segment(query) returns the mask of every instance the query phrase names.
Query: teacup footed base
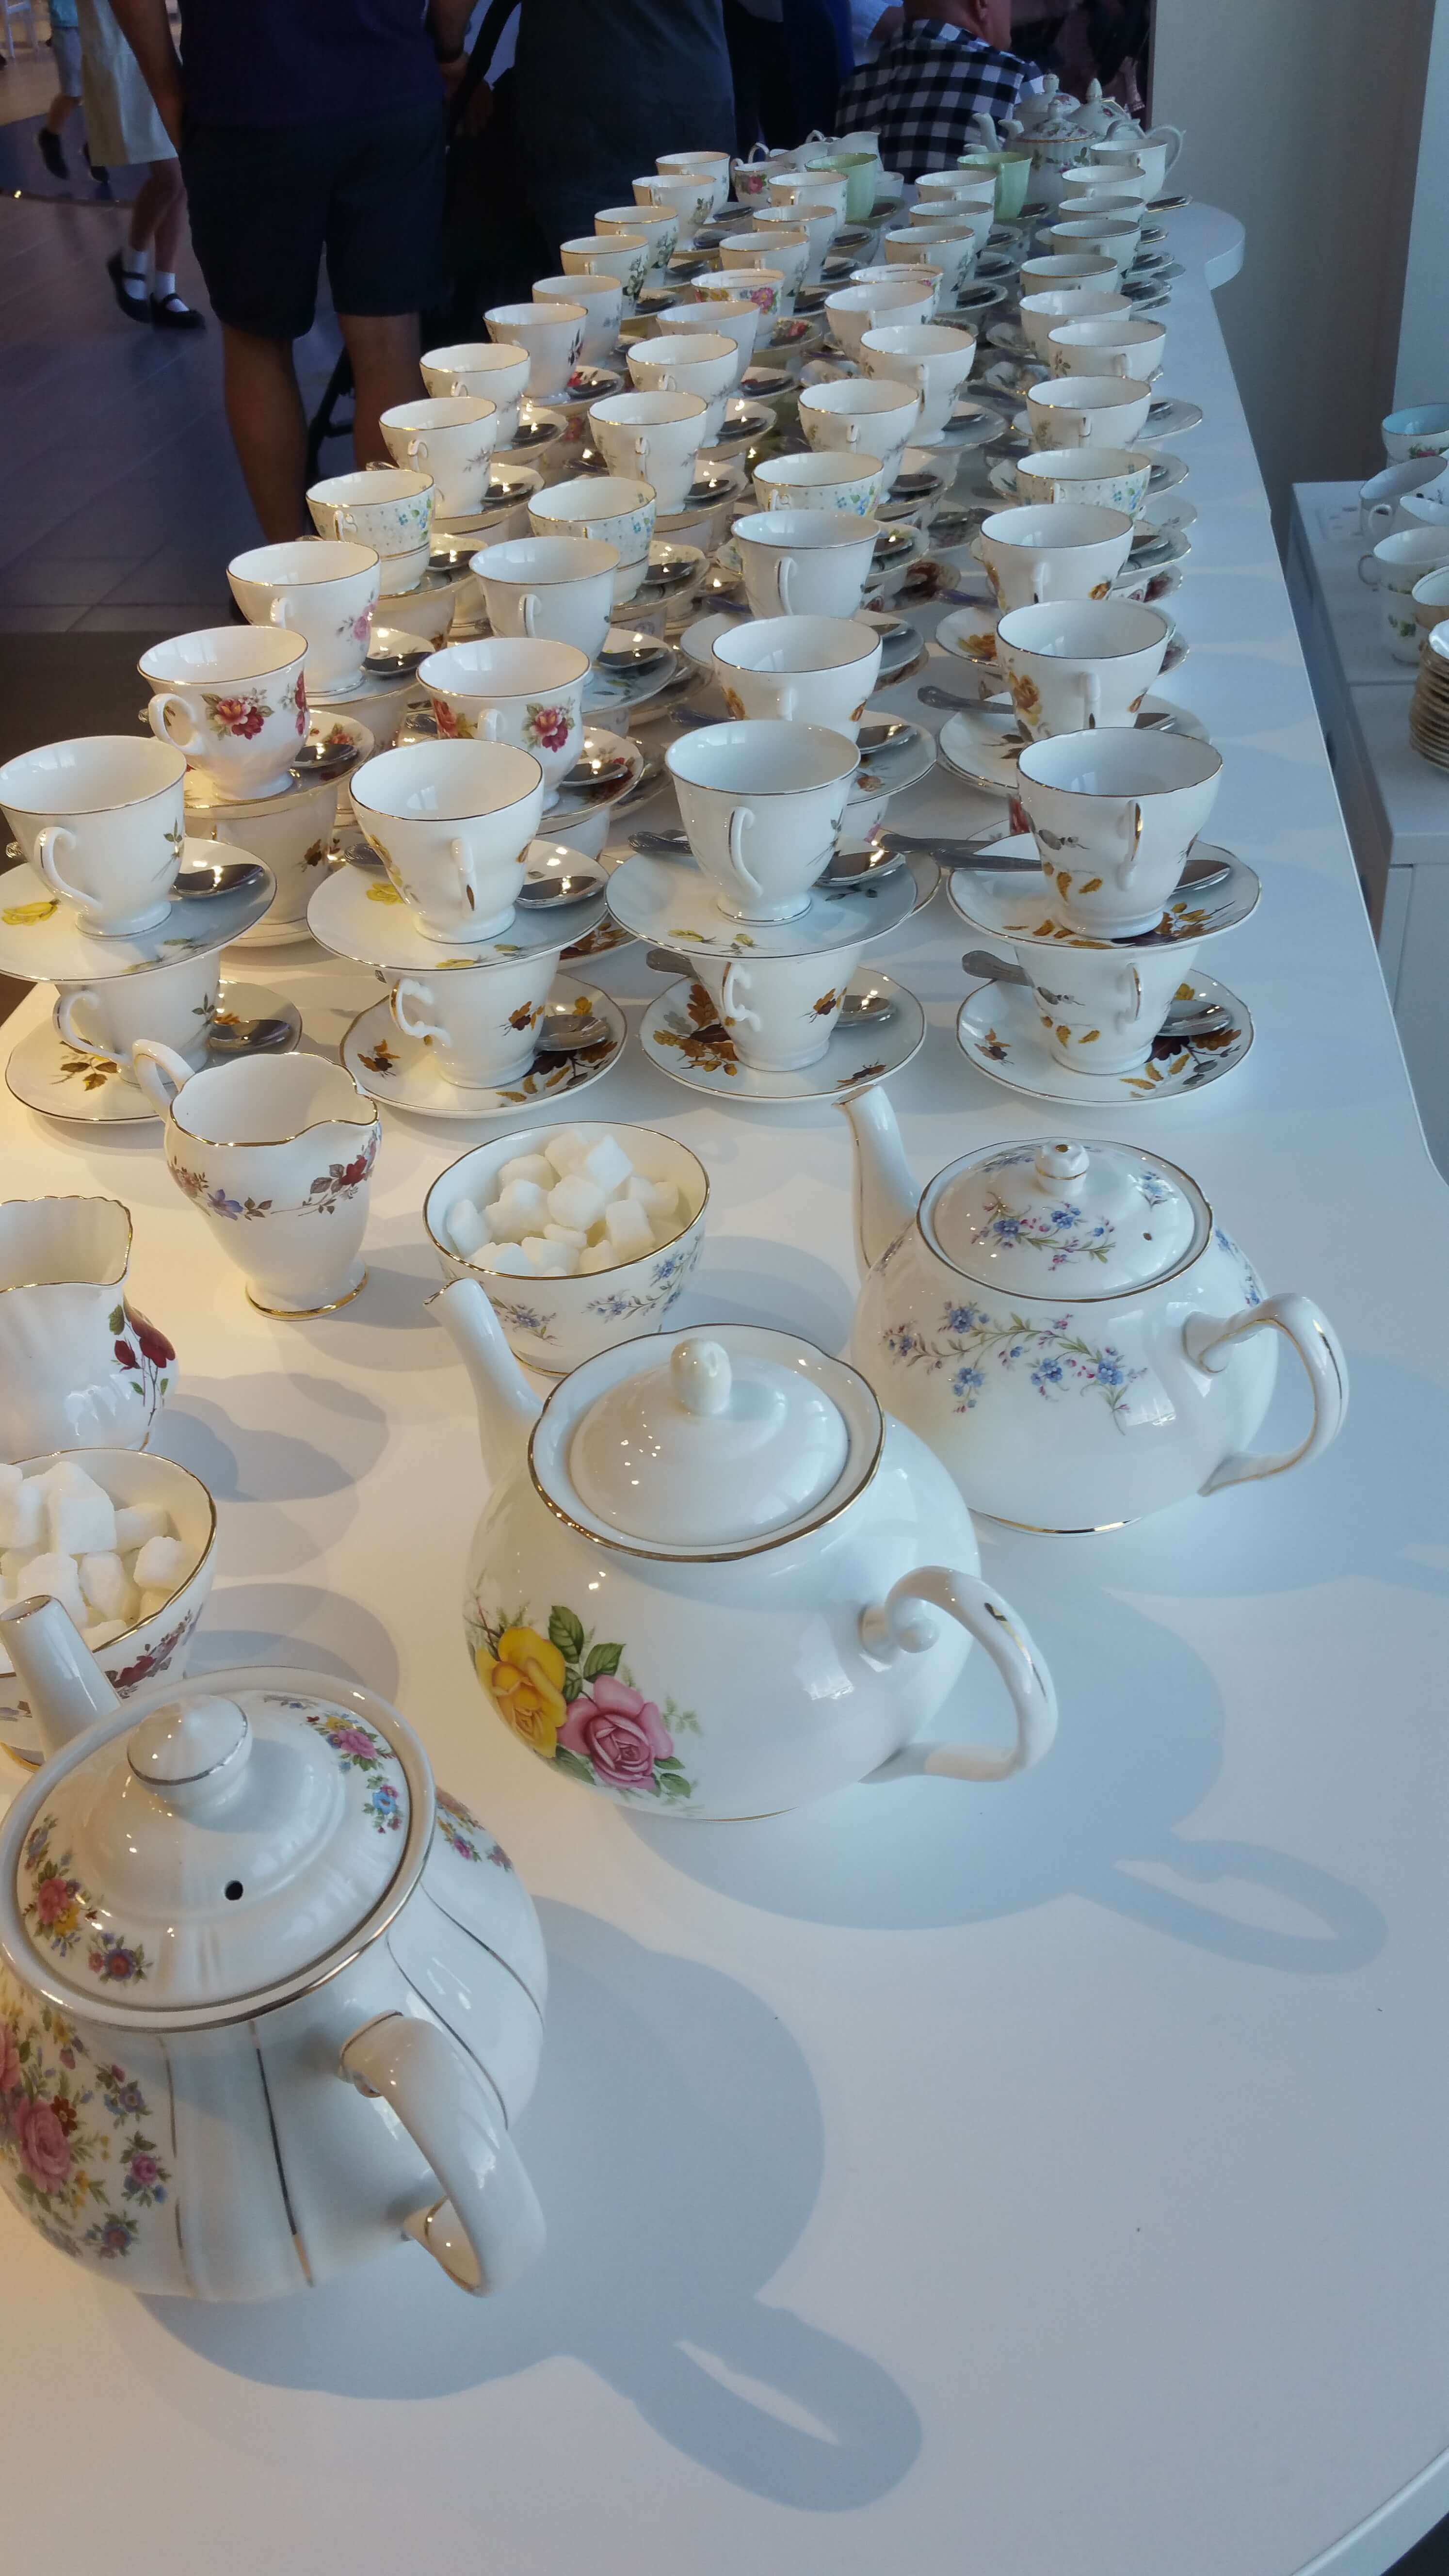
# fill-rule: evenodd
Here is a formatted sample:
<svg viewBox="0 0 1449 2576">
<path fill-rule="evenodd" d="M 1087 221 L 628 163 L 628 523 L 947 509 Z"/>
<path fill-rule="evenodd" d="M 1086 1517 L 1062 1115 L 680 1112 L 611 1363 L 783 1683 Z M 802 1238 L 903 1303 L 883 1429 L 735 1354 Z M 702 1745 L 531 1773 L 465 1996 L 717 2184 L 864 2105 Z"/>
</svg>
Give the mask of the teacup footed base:
<svg viewBox="0 0 1449 2576">
<path fill-rule="evenodd" d="M 286 1320 L 304 1320 L 336 1311 L 352 1302 L 366 1285 L 369 1274 L 366 1265 L 360 1262 L 354 1265 L 359 1274 L 351 1284 L 346 1286 L 341 1294 L 322 1303 L 304 1307 L 268 1304 L 255 1295 L 249 1284 L 245 1290 L 248 1303 L 257 1311 L 270 1317 Z"/>
<path fill-rule="evenodd" d="M 88 916 L 83 907 L 76 905 L 69 907 L 76 915 L 77 927 L 89 936 L 104 939 L 138 935 L 156 928 L 166 921 L 172 907 L 169 894 L 157 903 L 118 922 L 110 922 L 103 925 Z"/>
</svg>

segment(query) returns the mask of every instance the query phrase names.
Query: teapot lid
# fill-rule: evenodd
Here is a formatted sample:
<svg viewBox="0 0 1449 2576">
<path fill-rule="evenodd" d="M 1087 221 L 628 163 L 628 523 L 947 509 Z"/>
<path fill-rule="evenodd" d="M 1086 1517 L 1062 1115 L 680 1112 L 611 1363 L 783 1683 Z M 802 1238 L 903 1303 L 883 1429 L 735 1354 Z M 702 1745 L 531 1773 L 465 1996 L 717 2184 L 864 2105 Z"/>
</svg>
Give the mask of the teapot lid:
<svg viewBox="0 0 1449 2576">
<path fill-rule="evenodd" d="M 1183 1171 L 1132 1145 L 1044 1140 L 988 1148 L 951 1166 L 926 1190 L 919 1216 L 925 1238 L 948 1263 L 968 1277 L 1010 1295 L 1073 1303 L 1150 1287 L 1194 1260 L 1211 1235 L 1212 1213 L 1196 1184 Z"/>
<path fill-rule="evenodd" d="M 417 1847 L 411 1821 L 431 1822 L 427 1768 L 410 1738 L 405 1753 L 380 1723 L 381 1704 L 359 1691 L 352 1706 L 311 1695 L 276 1672 L 277 1687 L 250 1687 L 255 1676 L 214 1676 L 180 1687 L 138 1719 L 118 1721 L 97 1744 L 84 1736 L 37 1781 L 15 1871 L 9 1928 L 20 1929 L 49 1989 L 59 1980 L 81 2001 L 162 2013 L 218 2008 L 278 1987 L 324 1958 L 372 1913 Z"/>
<path fill-rule="evenodd" d="M 549 1397 L 531 1438 L 530 1463 L 537 1490 L 560 1517 L 588 1533 L 652 1556 L 714 1559 L 750 1553 L 802 1535 L 846 1507 L 873 1473 L 884 1433 L 879 1404 L 858 1372 L 787 1333 L 742 1325 L 618 1345 L 575 1370 Z"/>
</svg>

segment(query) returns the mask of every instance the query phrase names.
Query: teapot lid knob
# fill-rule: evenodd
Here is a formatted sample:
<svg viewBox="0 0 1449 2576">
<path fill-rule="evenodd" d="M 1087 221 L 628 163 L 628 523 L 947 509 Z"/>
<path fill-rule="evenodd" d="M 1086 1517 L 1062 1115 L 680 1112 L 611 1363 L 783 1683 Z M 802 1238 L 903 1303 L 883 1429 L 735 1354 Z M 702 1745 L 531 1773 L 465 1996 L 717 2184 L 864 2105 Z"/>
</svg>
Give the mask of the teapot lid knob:
<svg viewBox="0 0 1449 2576">
<path fill-rule="evenodd" d="M 1089 1157 L 1085 1146 L 1074 1142 L 1048 1142 L 1039 1146 L 1035 1156 L 1035 1171 L 1038 1178 L 1054 1193 L 1068 1191 L 1080 1184 L 1088 1169 Z"/>
<path fill-rule="evenodd" d="M 729 1408 L 733 1375 L 728 1354 L 717 1341 L 690 1336 L 679 1341 L 671 1355 L 670 1370 L 672 1393 L 688 1413 L 698 1416 L 718 1416 Z"/>
<path fill-rule="evenodd" d="M 181 1812 L 191 1812 L 200 1796 L 208 1805 L 223 1784 L 217 1776 L 227 1771 L 226 1794 L 239 1776 L 249 1749 L 250 1727 L 243 1711 L 233 1700 L 209 1694 L 162 1704 L 140 1722 L 126 1740 L 127 1761 L 132 1774 L 166 1804 Z"/>
</svg>

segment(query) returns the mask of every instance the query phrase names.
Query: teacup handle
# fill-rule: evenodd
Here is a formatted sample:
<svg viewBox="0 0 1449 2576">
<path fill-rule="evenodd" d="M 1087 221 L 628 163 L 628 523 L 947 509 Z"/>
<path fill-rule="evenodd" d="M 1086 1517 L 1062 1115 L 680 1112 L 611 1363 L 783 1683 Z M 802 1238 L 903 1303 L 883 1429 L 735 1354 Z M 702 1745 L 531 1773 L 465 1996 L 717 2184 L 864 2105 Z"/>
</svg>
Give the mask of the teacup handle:
<svg viewBox="0 0 1449 2576">
<path fill-rule="evenodd" d="M 1097 729 L 1101 723 L 1101 705 L 1100 676 L 1096 671 L 1086 670 L 1081 674 L 1083 694 L 1083 706 L 1082 729 Z"/>
<path fill-rule="evenodd" d="M 485 707 L 479 711 L 475 728 L 477 738 L 495 742 L 502 739 L 503 711 L 496 707 Z"/>
<path fill-rule="evenodd" d="M 537 594 L 525 592 L 521 596 L 519 604 L 520 620 L 524 637 L 533 638 L 536 632 L 536 622 L 542 602 Z"/>
<path fill-rule="evenodd" d="M 93 909 L 93 898 L 70 884 L 62 874 L 56 862 L 56 850 L 72 852 L 76 849 L 76 836 L 67 826 L 57 824 L 43 826 L 37 837 L 35 857 L 43 878 L 60 896 L 87 911 Z"/>
<path fill-rule="evenodd" d="M 203 748 L 203 737 L 196 726 L 184 699 L 171 692 L 159 692 L 150 699 L 147 710 L 149 726 L 157 740 L 170 748 L 179 748 L 188 759 L 194 756 Z M 169 721 L 172 710 L 178 710 L 188 729 L 184 737 L 171 731 Z"/>
<path fill-rule="evenodd" d="M 1377 588 L 1380 577 L 1380 563 L 1374 552 L 1371 550 L 1360 556 L 1358 567 L 1359 579 L 1371 588 Z"/>
<path fill-rule="evenodd" d="M 425 438 L 415 434 L 408 441 L 406 452 L 411 460 L 425 462 L 429 460 L 429 450 Z"/>
<path fill-rule="evenodd" d="M 1143 140 L 1148 144 L 1171 144 L 1164 166 L 1164 175 L 1171 170 L 1183 147 L 1184 135 L 1182 130 L 1165 123 L 1151 129 Z"/>
<path fill-rule="evenodd" d="M 747 866 L 742 855 L 742 845 L 746 828 L 753 829 L 755 824 L 754 811 L 745 805 L 733 809 L 730 816 L 728 839 L 728 855 L 730 863 L 748 892 L 758 900 L 763 898 L 764 887 Z"/>
<path fill-rule="evenodd" d="M 863 1609 L 859 1622 L 860 1645 L 875 1661 L 889 1666 L 903 1653 L 923 1653 L 936 1642 L 939 1632 L 935 1611 L 955 1620 L 986 1651 L 1007 1686 L 1016 1716 L 1016 1744 L 1008 1751 L 963 1744 L 930 1744 L 910 1767 L 961 1779 L 996 1781 L 1033 1766 L 1049 1751 L 1057 1729 L 1057 1700 L 1050 1673 L 1027 1628 L 1012 1607 L 980 1579 L 956 1568 L 924 1565 L 898 1579 L 883 1602 Z"/>
<path fill-rule="evenodd" d="M 194 1070 L 179 1053 L 160 1041 L 140 1039 L 135 1042 L 131 1051 L 131 1067 L 135 1078 L 159 1115 L 164 1119 L 168 1114 L 178 1092 L 191 1077 Z"/>
<path fill-rule="evenodd" d="M 404 975 L 393 990 L 391 997 L 391 1010 L 397 1025 L 404 1035 L 417 1040 L 434 1039 L 447 1043 L 448 1033 L 445 1027 L 422 1018 L 410 1020 L 406 1014 L 407 1006 L 416 1000 L 426 1010 L 434 1007 L 430 986 L 418 978 Z"/>
<path fill-rule="evenodd" d="M 357 536 L 357 527 L 353 511 L 345 505 L 336 505 L 333 511 L 334 533 L 338 536 L 354 540 Z"/>
<path fill-rule="evenodd" d="M 404 2220 L 403 2232 L 421 2245 L 455 2284 L 476 2296 L 499 2290 L 517 2278 L 542 2251 L 546 2231 L 536 2195 L 504 2125 L 496 2094 L 457 2040 L 431 2020 L 391 2011 L 353 2032 L 339 2050 L 338 2073 L 365 2096 L 382 2098 L 443 2186 L 440 2199 Z"/>
<path fill-rule="evenodd" d="M 291 616 L 289 612 L 289 603 L 284 596 L 279 595 L 274 597 L 270 603 L 267 622 L 274 626 L 293 631 Z"/>
<path fill-rule="evenodd" d="M 83 1004 L 89 1012 L 96 1007 L 98 997 L 92 988 L 77 987 L 60 993 L 53 1016 L 58 1033 L 66 1044 L 80 1052 L 92 1054 L 110 1054 L 109 1050 L 100 1039 L 90 1034 L 78 1024 L 76 1013 Z"/>
<path fill-rule="evenodd" d="M 787 615 L 795 615 L 795 581 L 796 567 L 791 558 L 783 555 L 778 566 L 776 580 L 782 611 Z"/>
<path fill-rule="evenodd" d="M 1346 1359 L 1336 1334 L 1316 1302 L 1292 1291 L 1241 1310 L 1225 1324 L 1207 1316 L 1191 1316 L 1183 1328 L 1183 1346 L 1194 1367 L 1214 1375 L 1229 1366 L 1236 1343 L 1264 1329 L 1280 1331 L 1296 1351 L 1309 1378 L 1313 1401 L 1313 1420 L 1306 1438 L 1294 1451 L 1278 1454 L 1232 1453 L 1219 1464 L 1199 1490 L 1205 1495 L 1241 1482 L 1259 1480 L 1302 1464 L 1321 1453 L 1341 1431 L 1348 1410 L 1349 1382 Z"/>
<path fill-rule="evenodd" d="M 1145 820 L 1143 808 L 1140 802 L 1132 800 L 1132 823 L 1130 844 L 1123 858 L 1115 864 L 1114 877 L 1118 887 L 1125 890 L 1130 884 L 1137 864 Z"/>
<path fill-rule="evenodd" d="M 449 853 L 457 870 L 460 896 L 471 912 L 477 909 L 477 888 L 472 854 L 466 840 L 459 836 L 449 842 Z"/>
<path fill-rule="evenodd" d="M 762 1025 L 758 1014 L 749 1008 L 741 999 L 742 991 L 748 987 L 748 972 L 740 967 L 737 961 L 731 960 L 726 966 L 721 989 L 721 1009 L 726 1022 L 747 1027 L 758 1031 Z"/>
</svg>

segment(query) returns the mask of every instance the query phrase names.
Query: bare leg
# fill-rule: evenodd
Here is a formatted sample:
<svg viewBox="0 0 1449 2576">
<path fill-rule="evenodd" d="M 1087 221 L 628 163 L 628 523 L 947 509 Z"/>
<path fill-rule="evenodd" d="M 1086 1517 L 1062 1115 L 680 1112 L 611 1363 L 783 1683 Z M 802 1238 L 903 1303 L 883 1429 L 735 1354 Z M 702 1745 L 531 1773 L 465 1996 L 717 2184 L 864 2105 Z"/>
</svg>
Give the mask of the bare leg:
<svg viewBox="0 0 1449 2576">
<path fill-rule="evenodd" d="M 417 315 L 359 316 L 337 315 L 353 370 L 355 393 L 353 440 L 355 461 L 359 468 L 375 461 L 392 462 L 379 426 L 379 414 L 390 407 L 419 398 L 422 390 L 419 366 L 420 332 Z"/>
<path fill-rule="evenodd" d="M 59 90 L 52 101 L 45 120 L 46 129 L 57 136 L 62 133 L 67 122 L 80 104 L 79 99 Z"/>
<path fill-rule="evenodd" d="M 305 503 L 306 422 L 289 342 L 246 333 L 223 324 L 225 402 L 229 426 L 250 497 L 267 542 L 284 542 L 310 532 Z"/>
<path fill-rule="evenodd" d="M 150 164 L 148 174 L 134 202 L 128 236 L 128 246 L 133 253 L 145 252 L 164 225 L 169 226 L 168 237 L 172 254 L 178 242 L 184 194 L 178 163 L 174 159 Z M 174 267 L 174 257 L 162 258 L 158 240 L 156 266 L 166 269 Z"/>
</svg>

